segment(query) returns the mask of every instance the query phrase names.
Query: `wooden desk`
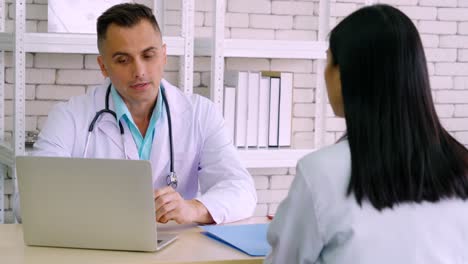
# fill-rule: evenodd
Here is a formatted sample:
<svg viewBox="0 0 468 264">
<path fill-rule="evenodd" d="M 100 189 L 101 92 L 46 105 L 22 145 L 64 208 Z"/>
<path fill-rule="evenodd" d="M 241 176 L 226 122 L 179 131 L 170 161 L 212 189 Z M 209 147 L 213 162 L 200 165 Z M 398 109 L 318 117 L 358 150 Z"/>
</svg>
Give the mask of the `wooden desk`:
<svg viewBox="0 0 468 264">
<path fill-rule="evenodd" d="M 237 263 L 252 264 L 262 263 L 264 258 L 254 258 L 210 238 L 200 233 L 202 230 L 198 227 L 193 225 L 189 226 L 179 226 L 174 224 L 158 225 L 158 232 L 165 233 L 179 233 L 179 239 L 159 252 L 149 253 L 116 251 L 75 249 L 44 247 L 32 247 L 24 245 L 22 229 L 22 225 L 8 224 L 0 225 L 0 263 L 5 264 L 106 264 L 142 264 L 165 263 L 219 263 L 232 264 Z M 265 216 L 258 218 L 252 218 L 231 224 L 243 224 L 266 223 L 269 221 Z"/>
</svg>

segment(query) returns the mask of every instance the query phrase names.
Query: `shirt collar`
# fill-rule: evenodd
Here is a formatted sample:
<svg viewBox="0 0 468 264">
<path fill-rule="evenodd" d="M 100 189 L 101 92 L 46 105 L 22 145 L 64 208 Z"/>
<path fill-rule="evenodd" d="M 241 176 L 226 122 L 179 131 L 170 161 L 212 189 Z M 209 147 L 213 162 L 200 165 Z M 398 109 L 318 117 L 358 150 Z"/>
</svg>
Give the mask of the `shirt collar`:
<svg viewBox="0 0 468 264">
<path fill-rule="evenodd" d="M 121 118 L 125 116 L 128 120 L 134 123 L 132 116 L 122 98 L 117 91 L 114 86 L 113 84 L 111 87 L 111 94 L 115 109 L 117 120 L 121 120 Z M 151 119 L 155 121 L 158 119 L 161 114 L 162 108 L 162 97 L 160 92 L 157 97 L 157 99 L 156 106 L 154 107 Z M 163 88 L 161 84 L 160 87 L 160 91 L 165 88 Z"/>
</svg>

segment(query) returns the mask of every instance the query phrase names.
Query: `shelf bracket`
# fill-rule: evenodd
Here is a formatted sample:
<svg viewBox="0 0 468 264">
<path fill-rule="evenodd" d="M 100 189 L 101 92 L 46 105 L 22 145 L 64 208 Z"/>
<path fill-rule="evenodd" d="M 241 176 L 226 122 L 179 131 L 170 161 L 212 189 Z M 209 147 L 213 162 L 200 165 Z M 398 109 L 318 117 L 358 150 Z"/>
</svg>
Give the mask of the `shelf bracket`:
<svg viewBox="0 0 468 264">
<path fill-rule="evenodd" d="M 213 40 L 212 44 L 211 71 L 211 84 L 210 91 L 211 99 L 215 104 L 219 111 L 223 112 L 224 83 L 224 39 L 225 24 L 226 0 L 215 0 L 215 8 L 214 12 L 215 22 L 213 26 Z"/>
<path fill-rule="evenodd" d="M 182 13 L 182 37 L 184 40 L 184 54 L 180 58 L 179 84 L 184 93 L 189 94 L 193 94 L 193 82 L 194 48 L 194 0 L 183 0 Z"/>
<path fill-rule="evenodd" d="M 3 49 L 0 53 L 0 142 L 4 142 L 5 124 L 5 111 L 4 107 L 5 97 L 5 80 L 4 75 L 5 69 L 4 53 Z M 0 225 L 1 224 L 5 223 L 5 208 L 4 204 L 5 194 L 4 190 L 6 175 L 6 166 L 2 162 L 0 157 Z M 4 0 L 0 0 L 0 32 L 4 32 L 5 28 L 5 2 Z M 4 153 L 0 147 L 0 156 Z"/>
</svg>

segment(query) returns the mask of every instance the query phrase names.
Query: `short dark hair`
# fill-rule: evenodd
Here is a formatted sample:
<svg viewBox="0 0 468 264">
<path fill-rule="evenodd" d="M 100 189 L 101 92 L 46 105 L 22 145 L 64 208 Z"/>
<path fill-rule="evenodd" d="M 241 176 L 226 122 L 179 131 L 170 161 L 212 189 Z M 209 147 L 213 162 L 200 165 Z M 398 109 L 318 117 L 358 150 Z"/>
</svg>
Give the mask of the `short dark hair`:
<svg viewBox="0 0 468 264">
<path fill-rule="evenodd" d="M 115 24 L 121 27 L 131 27 L 136 25 L 142 20 L 146 20 L 150 22 L 156 32 L 161 33 L 159 26 L 153 13 L 151 9 L 145 5 L 134 3 L 125 3 L 121 4 L 115 5 L 105 11 L 102 15 L 98 17 L 97 22 L 97 43 L 99 51 L 101 51 L 102 42 L 106 37 L 106 33 L 108 28 L 111 24 Z"/>
<path fill-rule="evenodd" d="M 359 9 L 340 22 L 330 33 L 330 49 L 334 64 L 339 66 L 340 73 L 345 117 L 347 126 L 347 136 L 351 153 L 351 176 L 348 188 L 348 195 L 353 193 L 359 204 L 366 199 L 377 209 L 391 208 L 395 205 L 404 202 L 438 201 L 444 198 L 468 198 L 468 150 L 451 136 L 442 126 L 437 115 L 432 98 L 425 55 L 419 33 L 410 19 L 399 10 L 388 5 L 379 4 Z"/>
</svg>

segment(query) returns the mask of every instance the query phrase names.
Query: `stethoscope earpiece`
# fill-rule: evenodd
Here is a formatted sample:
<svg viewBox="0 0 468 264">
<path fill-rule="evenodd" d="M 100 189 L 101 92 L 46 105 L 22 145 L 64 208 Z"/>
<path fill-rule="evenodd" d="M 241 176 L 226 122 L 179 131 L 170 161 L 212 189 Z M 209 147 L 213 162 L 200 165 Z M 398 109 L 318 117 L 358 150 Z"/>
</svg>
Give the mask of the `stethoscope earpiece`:
<svg viewBox="0 0 468 264">
<path fill-rule="evenodd" d="M 170 174 L 166 178 L 166 184 L 174 188 L 177 188 L 178 182 L 177 176 L 174 170 L 173 140 L 172 137 L 172 125 L 170 111 L 165 94 L 163 87 L 161 85 L 160 89 L 163 102 L 166 112 L 168 120 L 168 124 L 170 149 Z M 100 116 L 105 113 L 111 114 L 116 120 L 119 126 L 120 132 L 123 140 L 124 130 L 122 124 L 117 118 L 117 114 L 113 111 L 109 109 L 109 100 L 111 89 L 112 84 L 109 84 L 106 93 L 105 109 L 103 109 L 97 112 L 91 122 L 88 128 L 88 133 L 83 153 L 83 157 L 86 158 L 87 151 L 90 139 L 90 135 L 94 129 L 96 123 Z M 124 157 L 127 157 L 126 152 L 125 143 L 124 146 Z"/>
</svg>

